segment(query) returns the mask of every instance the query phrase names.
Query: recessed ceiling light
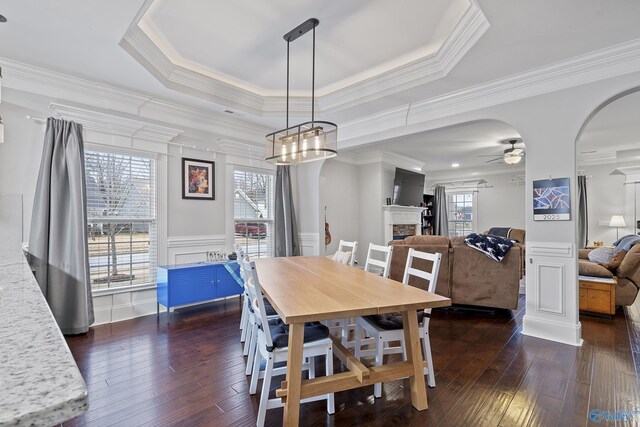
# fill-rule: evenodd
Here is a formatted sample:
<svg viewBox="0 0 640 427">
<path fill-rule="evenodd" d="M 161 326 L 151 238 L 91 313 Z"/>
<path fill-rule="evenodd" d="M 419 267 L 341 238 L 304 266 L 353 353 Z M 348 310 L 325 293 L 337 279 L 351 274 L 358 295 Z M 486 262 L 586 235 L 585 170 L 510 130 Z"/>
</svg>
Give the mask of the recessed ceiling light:
<svg viewBox="0 0 640 427">
<path fill-rule="evenodd" d="M 452 162 L 451 167 L 456 168 L 460 166 L 460 164 L 458 163 L 453 163 Z"/>
<path fill-rule="evenodd" d="M 2 23 L 7 22 L 7 18 L 5 16 L 1 15 L 0 16 L 0 23 Z"/>
</svg>

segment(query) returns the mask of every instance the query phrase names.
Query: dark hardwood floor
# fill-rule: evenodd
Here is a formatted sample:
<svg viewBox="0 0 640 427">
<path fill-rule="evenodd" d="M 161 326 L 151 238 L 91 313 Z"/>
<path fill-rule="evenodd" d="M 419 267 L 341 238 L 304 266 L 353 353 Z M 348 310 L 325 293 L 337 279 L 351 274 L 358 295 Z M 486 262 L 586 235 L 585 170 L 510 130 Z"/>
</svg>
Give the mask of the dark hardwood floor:
<svg viewBox="0 0 640 427">
<path fill-rule="evenodd" d="M 435 309 L 430 327 L 437 386 L 428 390 L 429 409 L 420 413 L 412 408 L 407 380 L 384 383 L 382 399 L 374 399 L 372 386 L 336 394 L 336 415 L 328 416 L 324 401 L 301 405 L 301 425 L 310 426 L 531 426 L 640 425 L 640 415 L 631 415 L 629 421 L 603 421 L 597 424 L 589 420 L 589 411 L 596 409 L 612 412 L 640 410 L 640 389 L 637 384 L 640 367 L 640 303 L 618 311 L 613 319 L 581 316 L 584 346 L 576 347 L 520 335 L 525 300 L 521 298 L 519 311 L 479 312 Z M 239 303 L 234 299 L 178 310 L 172 314 L 168 324 L 164 313 L 157 324 L 155 315 L 92 328 L 88 334 L 66 338 L 89 389 L 90 408 L 86 414 L 63 424 L 67 426 L 166 426 L 254 426 L 260 395 L 250 396 L 238 328 L 240 315 Z M 266 425 L 281 425 L 282 409 L 268 410 Z M 319 376 L 324 363 L 318 363 Z M 273 390 L 280 382 L 274 381 Z"/>
</svg>

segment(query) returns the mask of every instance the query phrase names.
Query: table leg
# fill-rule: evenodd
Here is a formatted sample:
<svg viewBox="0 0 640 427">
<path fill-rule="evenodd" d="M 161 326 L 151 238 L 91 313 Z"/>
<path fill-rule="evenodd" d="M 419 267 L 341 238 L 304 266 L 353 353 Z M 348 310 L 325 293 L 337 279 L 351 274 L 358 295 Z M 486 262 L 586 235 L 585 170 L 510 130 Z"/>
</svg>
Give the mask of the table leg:
<svg viewBox="0 0 640 427">
<path fill-rule="evenodd" d="M 284 426 L 298 426 L 299 420 L 301 383 L 302 379 L 302 362 L 304 329 L 304 323 L 299 324 L 291 324 L 289 327 L 289 332 L 288 355 L 286 375 L 287 387 L 287 394 L 284 409 Z"/>
<path fill-rule="evenodd" d="M 420 343 L 420 339 L 416 311 L 402 312 L 403 317 L 404 337 L 407 356 L 407 361 L 413 363 L 413 376 L 409 377 L 411 391 L 412 405 L 418 410 L 424 410 L 428 408 L 426 389 L 424 375 L 423 357 Z"/>
</svg>

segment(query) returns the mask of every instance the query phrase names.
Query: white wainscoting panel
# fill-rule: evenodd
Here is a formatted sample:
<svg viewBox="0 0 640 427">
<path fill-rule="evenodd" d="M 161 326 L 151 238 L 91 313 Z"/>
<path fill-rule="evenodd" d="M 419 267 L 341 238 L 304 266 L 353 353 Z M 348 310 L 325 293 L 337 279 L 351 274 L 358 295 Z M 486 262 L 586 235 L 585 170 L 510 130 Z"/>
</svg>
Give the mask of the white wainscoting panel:
<svg viewBox="0 0 640 427">
<path fill-rule="evenodd" d="M 212 251 L 231 252 L 231 248 L 227 248 L 227 240 L 226 235 L 210 235 L 208 236 L 175 236 L 167 238 L 167 260 L 169 264 L 180 264 L 205 261 L 207 260 L 207 252 Z"/>
<path fill-rule="evenodd" d="M 299 233 L 300 244 L 301 248 L 301 255 L 306 256 L 319 256 L 319 247 L 320 237 L 318 233 Z"/>
<path fill-rule="evenodd" d="M 578 292 L 576 252 L 574 243 L 550 242 L 527 242 L 526 257 L 527 268 L 526 287 L 526 312 L 523 322 L 522 334 L 577 346 L 582 345 L 581 328 L 578 315 Z"/>
<path fill-rule="evenodd" d="M 554 265 L 550 264 L 538 264 L 537 268 L 538 270 L 536 275 L 537 279 L 535 283 L 536 287 L 537 301 L 537 311 L 546 313 L 563 315 L 565 314 L 564 303 L 564 297 L 563 286 L 565 274 L 565 269 L 563 264 L 558 264 Z"/>
</svg>

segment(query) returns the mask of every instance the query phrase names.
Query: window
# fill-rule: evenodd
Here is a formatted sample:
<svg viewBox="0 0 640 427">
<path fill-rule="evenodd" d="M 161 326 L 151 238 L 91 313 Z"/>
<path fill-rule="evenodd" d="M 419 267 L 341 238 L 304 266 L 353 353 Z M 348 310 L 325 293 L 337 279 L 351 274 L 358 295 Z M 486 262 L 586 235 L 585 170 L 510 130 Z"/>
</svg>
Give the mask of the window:
<svg viewBox="0 0 640 427">
<path fill-rule="evenodd" d="M 156 258 L 157 234 L 155 182 L 156 164 L 155 159 L 119 154 L 85 151 L 85 168 L 87 197 L 88 239 L 90 275 L 93 290 L 111 289 L 156 282 Z"/>
<path fill-rule="evenodd" d="M 241 246 L 246 254 L 254 258 L 273 256 L 274 252 L 274 239 L 273 235 L 274 223 L 274 178 L 272 174 L 248 170 L 235 169 L 234 174 L 234 222 L 235 244 Z"/>
<path fill-rule="evenodd" d="M 473 228 L 473 192 L 467 193 L 449 194 L 447 206 L 448 210 L 448 221 L 449 237 L 451 238 L 461 236 L 466 236 L 472 232 Z"/>
</svg>

